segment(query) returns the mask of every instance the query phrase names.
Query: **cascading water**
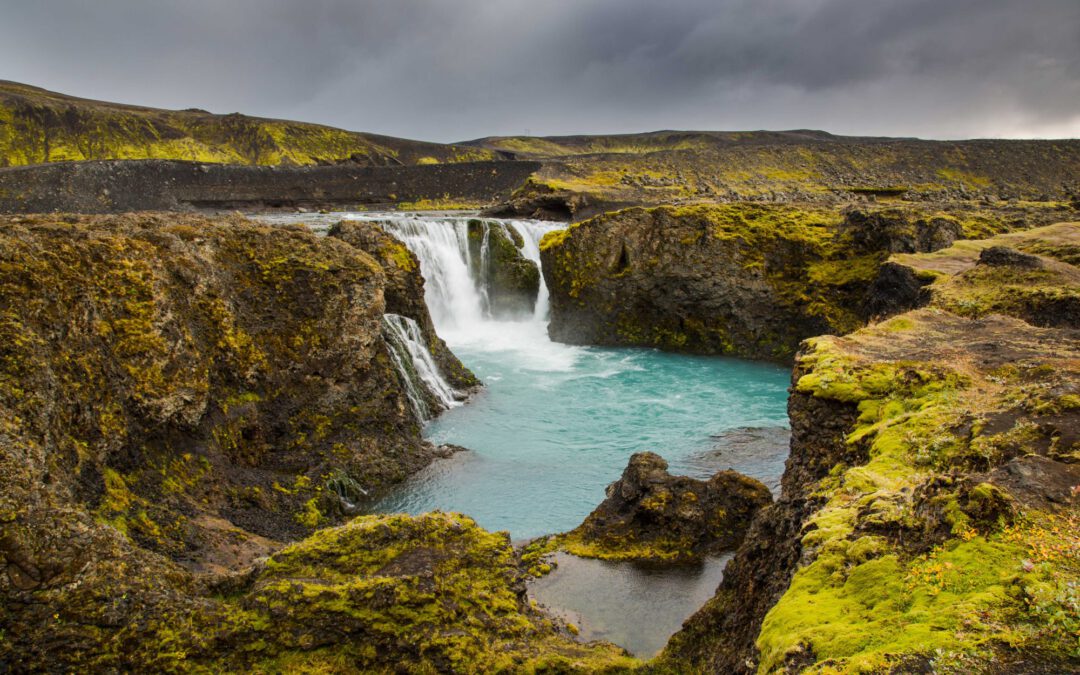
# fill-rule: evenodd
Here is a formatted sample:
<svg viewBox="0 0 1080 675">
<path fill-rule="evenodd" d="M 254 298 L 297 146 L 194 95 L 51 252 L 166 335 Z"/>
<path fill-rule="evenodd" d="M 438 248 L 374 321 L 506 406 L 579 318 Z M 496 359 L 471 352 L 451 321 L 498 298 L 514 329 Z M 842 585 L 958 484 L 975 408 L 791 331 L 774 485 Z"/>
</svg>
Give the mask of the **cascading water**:
<svg viewBox="0 0 1080 675">
<path fill-rule="evenodd" d="M 440 337 L 487 386 L 467 405 L 455 407 L 428 423 L 423 433 L 433 443 L 452 443 L 471 449 L 435 463 L 368 508 L 377 512 L 425 512 L 437 509 L 466 513 L 490 530 L 508 530 L 515 539 L 566 531 L 576 527 L 604 497 L 605 486 L 619 477 L 632 453 L 650 450 L 665 456 L 673 473 L 706 478 L 718 470 L 731 467 L 777 487 L 786 456 L 788 368 L 725 358 L 660 353 L 656 350 L 588 348 L 553 343 L 546 334 L 547 289 L 541 284 L 533 316 L 517 320 L 496 320 L 487 311 L 478 274 L 481 250 L 470 256 L 467 216 L 351 213 L 297 216 L 277 222 L 305 222 L 320 230 L 343 218 L 376 222 L 417 253 L 425 280 L 426 300 Z M 573 619 L 589 637 L 611 639 L 647 657 L 714 591 L 723 561 L 713 561 L 699 569 L 678 570 L 667 576 L 608 563 L 563 565 L 537 591 L 541 601 L 581 615 Z M 485 219 L 486 228 L 504 227 L 522 236 L 521 254 L 539 264 L 539 238 L 557 225 L 531 221 Z M 412 343 L 421 353 L 408 353 L 413 362 L 423 362 L 423 346 L 413 333 Z M 413 365 L 414 387 L 427 386 Z"/>
<path fill-rule="evenodd" d="M 427 420 L 433 417 L 433 413 L 459 405 L 455 392 L 442 375 L 426 344 L 419 325 L 412 318 L 390 313 L 383 315 L 384 332 L 390 348 L 390 354 L 401 377 L 406 390 L 406 395 L 419 420 Z M 433 412 L 424 395 L 423 390 L 430 392 L 441 406 L 439 410 Z"/>
</svg>

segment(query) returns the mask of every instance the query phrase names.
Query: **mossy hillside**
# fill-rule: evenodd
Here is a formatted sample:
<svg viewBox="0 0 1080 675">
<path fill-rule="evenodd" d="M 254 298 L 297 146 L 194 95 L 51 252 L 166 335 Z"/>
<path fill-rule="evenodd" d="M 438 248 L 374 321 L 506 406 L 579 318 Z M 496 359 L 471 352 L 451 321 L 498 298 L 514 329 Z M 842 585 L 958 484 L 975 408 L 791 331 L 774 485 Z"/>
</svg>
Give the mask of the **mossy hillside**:
<svg viewBox="0 0 1080 675">
<path fill-rule="evenodd" d="M 526 604 L 512 547 L 504 534 L 487 533 L 465 516 L 437 513 L 422 516 L 373 516 L 359 518 L 342 527 L 324 530 L 273 555 L 264 564 L 231 576 L 202 581 L 142 551 L 125 552 L 126 541 L 113 531 L 98 530 L 91 573 L 84 584 L 55 583 L 37 592 L 38 605 L 22 611 L 18 618 L 35 621 L 36 640 L 68 648 L 54 653 L 29 650 L 21 632 L 0 643 L 0 659 L 22 650 L 22 666 L 90 670 L 137 669 L 161 672 L 479 672 L 626 672 L 638 664 L 613 644 L 578 645 L 567 630 Z"/>
<path fill-rule="evenodd" d="M 1080 612 L 1073 589 L 1080 574 L 1076 553 L 1080 545 L 1080 519 L 1070 495 L 1079 411 L 1068 400 L 1047 406 L 1046 396 L 1059 400 L 1080 386 L 1075 337 L 1033 328 L 1015 320 L 994 318 L 975 325 L 935 310 L 923 310 L 843 338 L 813 339 L 796 364 L 796 392 L 858 406 L 860 415 L 846 442 L 865 453 L 866 462 L 837 466 L 815 489 L 823 502 L 802 529 L 802 560 L 790 586 L 765 618 L 758 640 L 761 673 L 799 666 L 811 672 L 881 672 L 925 662 L 942 672 L 980 669 L 997 658 L 1006 662 L 1026 658 L 1072 667 L 1080 657 L 1076 641 Z M 1032 461 L 1065 477 L 1065 506 L 1038 499 L 1045 486 L 1008 482 L 1008 468 Z M 1000 346 L 990 354 L 980 351 L 984 340 Z"/>
<path fill-rule="evenodd" d="M 0 230 L 0 329 L 4 345 L 0 369 L 0 394 L 10 415 L 7 434 L 16 441 L 5 449 L 3 502 L 20 513 L 38 503 L 86 508 L 142 546 L 197 567 L 228 565 L 233 558 L 257 556 L 269 539 L 288 539 L 345 516 L 347 500 L 406 476 L 429 459 L 380 336 L 385 274 L 373 258 L 337 239 L 319 239 L 299 229 L 259 227 L 241 219 L 211 220 L 188 216 L 133 215 L 107 218 L 43 217 L 7 219 Z M 36 448 L 28 460 L 19 444 Z"/>
<path fill-rule="evenodd" d="M 545 158 L 545 165 L 511 202 L 515 212 L 524 215 L 554 211 L 553 202 L 560 202 L 567 215 L 579 220 L 622 206 L 725 201 L 856 203 L 875 201 L 904 204 L 915 202 L 995 202 L 1008 199 L 1069 203 L 1076 188 L 1065 176 L 1075 175 L 1080 167 L 1080 147 L 1073 141 L 1023 143 L 974 141 L 943 143 L 889 139 L 838 138 L 817 132 L 787 133 L 664 132 L 655 134 L 534 139 L 483 139 L 477 144 L 525 158 Z"/>
<path fill-rule="evenodd" d="M 47 162 L 112 159 L 172 159 L 205 162 L 262 165 L 310 165 L 349 161 L 373 165 L 390 165 L 482 161 L 498 159 L 491 150 L 412 141 L 352 132 L 319 125 L 248 117 L 239 114 L 215 115 L 199 110 L 169 111 L 80 99 L 14 83 L 0 81 L 0 166 L 14 166 Z"/>
</svg>

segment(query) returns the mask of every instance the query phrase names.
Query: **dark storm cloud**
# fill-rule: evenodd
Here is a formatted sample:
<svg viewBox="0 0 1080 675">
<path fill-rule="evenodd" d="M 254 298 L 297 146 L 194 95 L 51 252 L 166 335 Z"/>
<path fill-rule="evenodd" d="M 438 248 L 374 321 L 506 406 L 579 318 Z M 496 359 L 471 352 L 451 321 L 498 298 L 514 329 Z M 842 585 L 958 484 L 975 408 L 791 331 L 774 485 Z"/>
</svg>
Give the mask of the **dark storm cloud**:
<svg viewBox="0 0 1080 675">
<path fill-rule="evenodd" d="M 456 140 L 490 134 L 620 132 L 669 128 L 747 129 L 815 127 L 839 133 L 930 136 L 1080 136 L 1080 0 L 668 0 L 364 0 L 13 1 L 4 0 L 0 32 L 0 76 L 84 96 L 167 107 L 197 107 L 317 121 L 355 129 L 437 140 Z"/>
</svg>

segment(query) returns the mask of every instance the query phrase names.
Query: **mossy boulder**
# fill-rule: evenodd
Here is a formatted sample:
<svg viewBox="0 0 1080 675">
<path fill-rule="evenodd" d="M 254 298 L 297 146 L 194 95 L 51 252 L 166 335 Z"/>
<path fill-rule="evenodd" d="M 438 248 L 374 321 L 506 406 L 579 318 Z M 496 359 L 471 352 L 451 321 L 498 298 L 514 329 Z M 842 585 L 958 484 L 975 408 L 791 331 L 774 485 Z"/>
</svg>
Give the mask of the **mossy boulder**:
<svg viewBox="0 0 1080 675">
<path fill-rule="evenodd" d="M 706 481 L 668 474 L 666 461 L 654 453 L 646 452 L 633 455 L 619 480 L 608 486 L 606 498 L 578 528 L 558 538 L 559 547 L 575 555 L 613 560 L 634 560 L 660 562 L 689 562 L 737 548 L 757 511 L 772 502 L 768 489 L 760 482 L 732 471 L 720 471 Z"/>
<path fill-rule="evenodd" d="M 524 244 L 520 234 L 515 230 L 497 221 L 474 219 L 467 222 L 467 234 L 473 278 L 478 280 L 487 303 L 487 309 L 494 317 L 523 317 L 532 315 L 539 291 L 540 273 L 536 263 L 524 257 L 521 250 Z"/>
</svg>

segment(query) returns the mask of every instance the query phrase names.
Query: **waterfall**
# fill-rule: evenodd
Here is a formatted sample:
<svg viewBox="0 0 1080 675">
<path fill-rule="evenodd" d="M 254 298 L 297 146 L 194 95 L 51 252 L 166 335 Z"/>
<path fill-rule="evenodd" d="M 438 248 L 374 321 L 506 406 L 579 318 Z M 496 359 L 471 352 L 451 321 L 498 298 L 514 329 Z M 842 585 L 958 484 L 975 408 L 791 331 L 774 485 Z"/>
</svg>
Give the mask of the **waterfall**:
<svg viewBox="0 0 1080 675">
<path fill-rule="evenodd" d="M 444 379 L 427 346 L 419 326 L 413 319 L 388 312 L 383 317 L 384 330 L 390 350 L 391 357 L 406 389 L 406 395 L 418 419 L 422 421 L 430 419 L 439 411 L 458 405 L 453 388 Z M 430 393 L 441 406 L 439 410 L 431 410 L 425 392 Z"/>
<path fill-rule="evenodd" d="M 522 237 L 523 245 L 520 249 L 522 256 L 540 266 L 539 242 L 543 235 L 566 225 L 541 221 L 480 219 L 486 225 L 480 247 L 480 260 L 473 261 L 468 239 L 468 223 L 476 217 L 402 216 L 350 214 L 351 219 L 376 222 L 401 241 L 418 257 L 425 282 L 425 300 L 438 333 L 445 338 L 475 331 L 486 324 L 511 322 L 494 321 L 489 315 L 484 278 L 488 265 L 490 227 L 510 228 Z M 542 276 L 532 321 L 546 325 L 549 293 Z"/>
<path fill-rule="evenodd" d="M 564 225 L 540 221 L 510 220 L 505 222 L 502 226 L 513 228 L 521 237 L 524 243 L 521 252 L 524 257 L 532 261 L 542 270 L 540 256 L 539 242 L 546 233 L 565 227 Z M 549 308 L 549 292 L 542 274 L 534 312 L 534 319 L 543 322 L 547 320 Z"/>
</svg>

